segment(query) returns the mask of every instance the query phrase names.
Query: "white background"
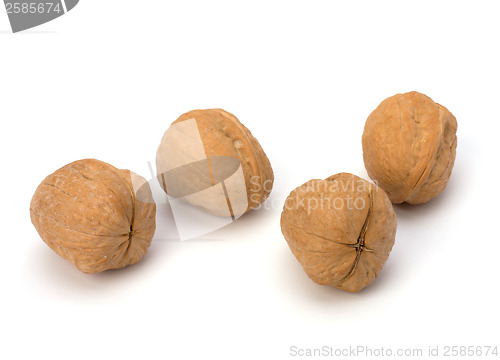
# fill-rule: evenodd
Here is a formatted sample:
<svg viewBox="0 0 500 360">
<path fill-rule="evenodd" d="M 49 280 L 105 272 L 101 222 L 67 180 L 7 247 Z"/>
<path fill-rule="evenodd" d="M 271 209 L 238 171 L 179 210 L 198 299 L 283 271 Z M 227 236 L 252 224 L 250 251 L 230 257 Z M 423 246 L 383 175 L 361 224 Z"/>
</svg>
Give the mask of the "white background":
<svg viewBox="0 0 500 360">
<path fill-rule="evenodd" d="M 0 12 L 0 101 L 2 176 L 1 239 L 0 359 L 134 359 L 292 359 L 289 347 L 356 346 L 391 349 L 454 345 L 499 345 L 499 315 L 498 154 L 500 83 L 500 7 L 496 1 L 251 1 L 83 1 L 64 17 L 23 33 L 11 34 L 6 14 Z M 274 191 L 264 209 L 247 214 L 236 222 L 201 239 L 182 242 L 157 235 L 146 257 L 138 265 L 95 275 L 84 275 L 45 245 L 29 221 L 29 201 L 43 178 L 63 165 L 82 158 L 94 157 L 149 177 L 147 161 L 154 161 L 156 147 L 169 124 L 187 110 L 220 107 L 234 113 L 255 134 L 271 161 L 276 178 Z M 284 199 L 292 189 L 312 178 L 324 178 L 339 172 L 350 172 L 366 178 L 362 157 L 361 137 L 366 116 L 386 97 L 411 90 L 420 91 L 449 108 L 459 123 L 457 158 L 449 185 L 439 197 L 422 206 L 395 206 L 398 219 L 397 242 L 380 276 L 371 286 L 355 295 L 309 281 L 281 235 L 279 219 Z M 157 220 L 164 227 L 172 223 L 164 212 Z"/>
</svg>

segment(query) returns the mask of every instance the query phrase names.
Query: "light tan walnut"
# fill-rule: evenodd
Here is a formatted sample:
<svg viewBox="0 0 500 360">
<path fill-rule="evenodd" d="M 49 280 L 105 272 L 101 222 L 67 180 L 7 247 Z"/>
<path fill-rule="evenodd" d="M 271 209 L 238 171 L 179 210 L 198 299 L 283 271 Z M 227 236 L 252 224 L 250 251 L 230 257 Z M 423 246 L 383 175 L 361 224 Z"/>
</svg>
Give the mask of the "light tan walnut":
<svg viewBox="0 0 500 360">
<path fill-rule="evenodd" d="M 443 106 L 436 103 L 425 95 L 416 92 L 402 93 L 386 99 L 370 114 L 366 122 L 362 139 L 364 161 L 366 169 L 370 177 L 382 188 L 386 191 L 392 202 L 396 204 L 404 202 L 411 204 L 425 203 L 438 195 L 445 189 L 451 174 L 455 159 L 457 142 L 456 132 L 457 124 L 455 117 Z"/>
<path fill-rule="evenodd" d="M 70 261 L 80 270 L 85 273 L 96 273 L 109 269 L 121 268 L 138 262 L 146 253 L 155 232 L 155 217 L 156 209 L 149 186 L 145 179 L 128 170 L 120 170 L 104 162 L 92 159 L 87 159 L 74 162 L 63 167 L 47 177 L 37 188 L 30 205 L 31 220 L 44 242 L 60 256 Z"/>
<path fill-rule="evenodd" d="M 352 174 L 341 173 L 322 180 L 311 180 L 292 191 L 286 200 L 281 217 L 281 230 L 292 252 L 303 267 L 307 275 L 315 282 L 322 285 L 330 285 L 349 292 L 356 292 L 371 284 L 378 275 L 386 261 L 393 246 L 396 232 L 396 217 L 389 199 L 383 190 L 371 183 Z"/>
<path fill-rule="evenodd" d="M 258 206 L 266 200 L 272 189 L 274 177 L 270 162 L 256 138 L 251 133 L 234 115 L 221 109 L 193 110 L 182 115 L 167 129 L 158 148 L 156 160 L 158 179 L 162 187 L 168 195 L 181 199 L 213 215 L 237 217 Z"/>
</svg>

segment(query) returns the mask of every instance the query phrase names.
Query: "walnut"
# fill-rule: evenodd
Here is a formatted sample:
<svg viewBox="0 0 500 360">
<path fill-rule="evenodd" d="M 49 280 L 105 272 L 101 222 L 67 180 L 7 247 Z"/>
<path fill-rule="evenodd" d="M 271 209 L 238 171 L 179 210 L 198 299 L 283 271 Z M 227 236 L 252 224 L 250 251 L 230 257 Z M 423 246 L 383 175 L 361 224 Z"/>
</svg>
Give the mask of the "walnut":
<svg viewBox="0 0 500 360">
<path fill-rule="evenodd" d="M 352 174 L 341 173 L 322 180 L 311 180 L 292 191 L 286 200 L 281 217 L 281 226 L 282 232 L 292 252 L 303 267 L 307 275 L 315 282 L 322 285 L 330 285 L 349 292 L 357 292 L 370 284 L 377 277 L 388 257 L 394 243 L 396 231 L 396 217 L 389 199 L 382 189 Z"/>
<path fill-rule="evenodd" d="M 270 162 L 259 143 L 247 128 L 232 114 L 221 109 L 193 110 L 180 116 L 166 131 L 158 148 L 156 162 L 159 182 L 168 195 L 181 199 L 211 214 L 222 216 L 238 217 L 263 203 L 270 194 L 273 184 L 274 177 Z"/>
<path fill-rule="evenodd" d="M 30 205 L 31 220 L 44 242 L 60 256 L 70 261 L 80 270 L 85 273 L 96 273 L 109 269 L 121 268 L 138 262 L 145 254 L 151 243 L 155 230 L 155 217 L 156 209 L 149 186 L 143 178 L 128 170 L 120 170 L 106 163 L 91 158 L 74 162 L 65 166 L 46 177 L 36 190 Z"/>
<path fill-rule="evenodd" d="M 386 191 L 392 202 L 396 204 L 404 202 L 411 204 L 418 204 L 427 202 L 443 191 L 447 184 L 454 164 L 457 142 L 456 134 L 457 124 L 455 117 L 443 106 L 436 103 L 425 95 L 415 92 L 403 93 L 386 99 L 370 114 L 366 122 L 362 138 L 364 162 L 369 176 L 382 188 Z"/>
</svg>

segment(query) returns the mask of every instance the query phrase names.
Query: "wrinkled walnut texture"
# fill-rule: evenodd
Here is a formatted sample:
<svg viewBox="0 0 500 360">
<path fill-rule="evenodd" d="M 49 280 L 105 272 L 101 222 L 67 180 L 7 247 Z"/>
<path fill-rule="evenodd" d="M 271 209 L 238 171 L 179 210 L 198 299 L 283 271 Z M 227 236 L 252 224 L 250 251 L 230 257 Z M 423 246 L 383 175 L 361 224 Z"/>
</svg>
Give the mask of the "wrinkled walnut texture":
<svg viewBox="0 0 500 360">
<path fill-rule="evenodd" d="M 285 203 L 281 218 L 281 226 L 282 232 L 292 252 L 303 267 L 306 273 L 314 282 L 324 285 L 330 285 L 349 292 L 356 292 L 371 284 L 378 275 L 386 261 L 393 246 L 396 232 L 396 217 L 389 199 L 382 189 L 352 174 L 341 173 L 322 180 L 311 180 L 291 192 Z"/>
<path fill-rule="evenodd" d="M 370 178 L 386 191 L 392 202 L 396 204 L 404 202 L 411 204 L 418 204 L 427 202 L 443 191 L 448 183 L 455 160 L 457 141 L 456 135 L 457 125 L 455 117 L 443 106 L 436 103 L 425 95 L 415 92 L 410 92 L 393 96 L 383 101 L 369 116 L 366 122 L 362 139 L 364 163 Z"/>
<path fill-rule="evenodd" d="M 32 222 L 44 242 L 60 256 L 70 261 L 80 270 L 85 273 L 96 273 L 109 269 L 121 268 L 138 262 L 147 251 L 155 231 L 155 216 L 156 208 L 148 185 L 143 178 L 127 170 L 120 170 L 106 163 L 91 158 L 74 162 L 63 167 L 47 177 L 37 188 L 30 205 L 30 213 Z M 140 188 L 141 199 L 137 198 L 133 183 L 138 179 L 145 184 Z"/>
<path fill-rule="evenodd" d="M 232 114 L 221 109 L 208 109 L 206 110 L 194 110 L 181 115 L 166 132 L 157 151 L 157 169 L 159 181 L 164 190 L 170 195 L 176 197 L 175 192 L 182 194 L 194 194 L 205 188 L 222 182 L 232 175 L 233 168 L 230 160 L 235 159 L 237 166 L 241 165 L 243 183 L 239 183 L 237 177 L 233 176 L 226 185 L 226 189 L 232 188 L 236 190 L 231 199 L 228 198 L 221 203 L 216 200 L 214 193 L 199 193 L 183 199 L 209 213 L 219 216 L 239 216 L 253 208 L 257 207 L 267 199 L 271 191 L 274 177 L 270 162 L 258 141 L 244 125 Z M 196 129 L 192 133 L 182 130 L 175 134 L 172 128 L 183 122 L 192 121 L 196 122 Z M 201 165 L 188 167 L 184 166 L 183 170 L 171 175 L 169 179 L 173 185 L 166 185 L 167 172 L 176 166 L 196 163 Z M 201 157 L 197 142 L 201 140 L 201 151 L 204 158 L 208 159 L 209 171 L 200 161 Z M 214 165 L 220 165 L 217 176 Z M 231 206 L 228 212 L 227 207 L 228 202 Z"/>
</svg>

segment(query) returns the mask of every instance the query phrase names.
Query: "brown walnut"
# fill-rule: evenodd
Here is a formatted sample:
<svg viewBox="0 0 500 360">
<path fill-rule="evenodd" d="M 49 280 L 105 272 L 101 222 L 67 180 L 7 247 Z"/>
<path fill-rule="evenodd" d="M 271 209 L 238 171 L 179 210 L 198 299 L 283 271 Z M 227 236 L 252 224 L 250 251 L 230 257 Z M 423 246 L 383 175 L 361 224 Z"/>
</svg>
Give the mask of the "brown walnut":
<svg viewBox="0 0 500 360">
<path fill-rule="evenodd" d="M 383 101 L 369 116 L 366 122 L 362 139 L 364 161 L 366 169 L 369 175 L 379 186 L 385 190 L 393 203 L 401 203 L 418 204 L 427 202 L 443 191 L 447 184 L 454 164 L 457 142 L 456 134 L 457 124 L 455 117 L 443 106 L 436 103 L 425 95 L 415 92 L 411 92 L 403 94 L 398 94 Z"/>
<path fill-rule="evenodd" d="M 46 177 L 36 190 L 30 205 L 31 220 L 44 242 L 60 256 L 70 261 L 80 270 L 85 273 L 96 273 L 109 269 L 121 268 L 138 262 L 146 253 L 155 232 L 155 217 L 156 209 L 149 186 L 143 178 L 128 170 L 120 170 L 106 163 L 91 158 L 74 162 L 65 166 Z"/>
<path fill-rule="evenodd" d="M 266 200 L 272 189 L 274 177 L 271 165 L 259 142 L 243 124 L 232 114 L 221 109 L 193 110 L 182 115 L 167 129 L 158 148 L 156 162 L 159 182 L 168 195 L 181 199 L 211 214 L 219 216 L 228 216 L 237 217 L 258 206 Z"/>
<path fill-rule="evenodd" d="M 341 173 L 322 180 L 311 180 L 292 191 L 286 200 L 281 217 L 281 230 L 292 252 L 303 267 L 307 275 L 315 282 L 322 285 L 330 285 L 351 292 L 357 292 L 370 284 L 377 277 L 388 257 L 394 243 L 396 231 L 396 217 L 389 199 L 383 190 L 371 183 L 352 174 Z"/>
</svg>

